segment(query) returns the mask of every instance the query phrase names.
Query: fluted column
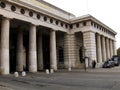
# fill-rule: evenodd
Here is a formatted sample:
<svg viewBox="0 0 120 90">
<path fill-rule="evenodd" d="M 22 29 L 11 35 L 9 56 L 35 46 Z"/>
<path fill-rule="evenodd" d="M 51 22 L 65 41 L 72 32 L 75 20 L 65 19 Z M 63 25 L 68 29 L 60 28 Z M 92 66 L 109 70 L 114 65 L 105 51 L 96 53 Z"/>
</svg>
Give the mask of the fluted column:
<svg viewBox="0 0 120 90">
<path fill-rule="evenodd" d="M 19 71 L 23 71 L 23 31 L 20 29 L 18 29 L 17 36 L 17 48 L 16 52 L 17 50 L 16 55 L 16 70 Z"/>
<path fill-rule="evenodd" d="M 2 18 L 1 27 L 1 57 L 0 61 L 1 59 L 0 66 L 1 74 L 9 74 L 9 34 L 10 24 L 10 20 L 7 18 Z"/>
<path fill-rule="evenodd" d="M 105 61 L 106 61 L 107 57 L 106 59 L 106 49 L 105 46 L 106 48 L 105 42 L 105 38 L 106 37 L 102 36 L 102 60 Z"/>
<path fill-rule="evenodd" d="M 97 34 L 97 54 L 98 58 L 96 59 L 98 59 L 98 63 L 102 63 L 102 58 L 101 45 L 101 39 L 99 34 Z"/>
<path fill-rule="evenodd" d="M 30 26 L 29 35 L 29 72 L 37 72 L 37 60 L 36 47 L 36 26 L 31 24 Z"/>
<path fill-rule="evenodd" d="M 107 55 L 107 59 L 110 59 L 110 51 L 109 44 L 109 40 L 110 39 L 106 38 L 106 49 Z"/>
<path fill-rule="evenodd" d="M 57 70 L 57 60 L 56 57 L 57 59 L 56 52 L 56 35 L 54 30 L 51 30 L 50 35 L 50 65 L 51 69 Z"/>
<path fill-rule="evenodd" d="M 39 31 L 38 34 L 38 70 L 43 70 L 43 56 L 42 43 L 42 35 Z"/>
</svg>

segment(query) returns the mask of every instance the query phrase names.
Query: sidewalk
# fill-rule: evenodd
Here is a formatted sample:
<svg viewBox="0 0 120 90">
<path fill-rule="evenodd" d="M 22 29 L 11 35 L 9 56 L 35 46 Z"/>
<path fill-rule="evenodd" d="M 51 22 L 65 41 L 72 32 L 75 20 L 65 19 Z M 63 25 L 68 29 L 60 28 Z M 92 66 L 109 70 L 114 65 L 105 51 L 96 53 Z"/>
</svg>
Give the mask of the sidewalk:
<svg viewBox="0 0 120 90">
<path fill-rule="evenodd" d="M 87 69 L 87 72 L 105 72 L 103 73 L 107 72 L 111 72 L 112 73 L 113 72 L 120 73 L 120 66 L 115 66 L 117 67 L 109 68 L 101 68 L 91 69 Z"/>
<path fill-rule="evenodd" d="M 117 72 L 115 73 L 120 73 L 120 66 L 115 66 L 117 67 L 109 68 L 96 68 L 94 69 L 90 68 L 86 69 L 86 72 L 100 72 L 103 73 L 101 72 L 105 73 L 109 72 L 110 73 L 115 72 L 113 73 Z M 62 70 L 58 70 L 58 72 L 85 72 L 85 69 L 71 69 L 71 71 L 66 70 L 68 69 L 64 69 Z"/>
</svg>

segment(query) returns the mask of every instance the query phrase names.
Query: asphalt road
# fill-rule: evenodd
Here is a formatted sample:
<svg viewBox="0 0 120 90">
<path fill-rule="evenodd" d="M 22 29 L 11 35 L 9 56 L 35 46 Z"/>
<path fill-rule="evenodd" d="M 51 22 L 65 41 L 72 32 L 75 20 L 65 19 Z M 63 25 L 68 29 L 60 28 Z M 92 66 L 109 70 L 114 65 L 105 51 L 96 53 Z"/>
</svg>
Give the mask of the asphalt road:
<svg viewBox="0 0 120 90">
<path fill-rule="evenodd" d="M 119 68 L 107 69 L 93 69 L 95 70 L 90 69 L 86 72 L 83 70 L 74 70 L 70 72 L 66 71 L 60 71 L 53 73 L 55 74 L 50 74 L 48 75 L 43 72 L 34 73 L 27 73 L 27 76 L 24 77 L 20 76 L 18 78 L 14 77 L 14 75 L 13 74 L 5 76 L 0 76 L 0 90 L 120 90 L 120 68 L 118 67 Z"/>
</svg>

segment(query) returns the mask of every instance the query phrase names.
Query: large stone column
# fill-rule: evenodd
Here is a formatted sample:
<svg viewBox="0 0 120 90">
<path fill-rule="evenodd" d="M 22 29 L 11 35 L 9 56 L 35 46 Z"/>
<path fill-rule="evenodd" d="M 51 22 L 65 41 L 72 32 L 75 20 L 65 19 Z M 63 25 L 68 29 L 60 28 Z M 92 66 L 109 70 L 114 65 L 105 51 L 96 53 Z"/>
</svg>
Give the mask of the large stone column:
<svg viewBox="0 0 120 90">
<path fill-rule="evenodd" d="M 72 62 L 71 57 L 71 35 L 67 34 L 65 34 L 64 37 L 64 62 L 65 68 L 71 68 L 72 64 L 71 66 L 71 60 Z"/>
<path fill-rule="evenodd" d="M 89 65 L 92 66 L 92 60 L 96 60 L 96 46 L 95 37 L 95 33 L 91 31 L 86 31 L 88 32 L 83 32 L 83 40 L 84 46 L 86 50 L 86 51 L 85 55 L 89 57 Z"/>
<path fill-rule="evenodd" d="M 17 46 L 16 50 L 17 48 L 16 52 L 17 50 L 16 55 L 16 70 L 19 71 L 23 71 L 23 32 L 19 27 L 17 34 Z"/>
<path fill-rule="evenodd" d="M 50 65 L 51 69 L 57 70 L 57 60 L 56 57 L 57 59 L 56 52 L 56 35 L 54 30 L 51 30 L 50 33 Z"/>
<path fill-rule="evenodd" d="M 41 32 L 38 32 L 38 70 L 43 70 L 43 56 L 42 43 L 42 36 Z"/>
<path fill-rule="evenodd" d="M 98 58 L 98 63 L 100 63 L 101 65 L 102 61 L 102 57 L 101 46 L 101 39 L 99 34 L 97 34 L 97 58 L 98 56 L 97 60 Z"/>
<path fill-rule="evenodd" d="M 64 64 L 65 68 L 74 68 L 78 66 L 79 65 L 78 61 L 76 65 L 76 63 L 77 59 L 76 61 L 76 43 L 75 34 L 66 34 L 68 33 L 64 34 Z M 79 50 L 78 49 L 78 51 L 79 51 Z"/>
<path fill-rule="evenodd" d="M 106 59 L 106 47 L 105 49 L 106 45 L 105 42 L 105 38 L 106 37 L 102 36 L 102 60 L 105 61 L 106 61 L 107 57 Z"/>
<path fill-rule="evenodd" d="M 9 74 L 9 34 L 10 24 L 10 20 L 7 18 L 2 18 L 1 27 L 1 57 L 0 61 L 1 59 L 0 66 L 1 74 Z"/>
<path fill-rule="evenodd" d="M 110 51 L 109 44 L 109 40 L 110 39 L 106 38 L 106 49 L 107 55 L 107 59 L 110 59 Z"/>
<path fill-rule="evenodd" d="M 30 26 L 29 35 L 29 72 L 37 72 L 37 60 L 36 47 L 36 26 L 31 24 Z"/>
<path fill-rule="evenodd" d="M 115 55 L 117 55 L 116 45 L 116 41 L 114 39 L 113 44 L 114 51 L 113 49 L 114 56 Z"/>
<path fill-rule="evenodd" d="M 110 38 L 110 58 L 112 58 L 113 54 L 113 49 L 112 44 L 112 40 Z"/>
</svg>

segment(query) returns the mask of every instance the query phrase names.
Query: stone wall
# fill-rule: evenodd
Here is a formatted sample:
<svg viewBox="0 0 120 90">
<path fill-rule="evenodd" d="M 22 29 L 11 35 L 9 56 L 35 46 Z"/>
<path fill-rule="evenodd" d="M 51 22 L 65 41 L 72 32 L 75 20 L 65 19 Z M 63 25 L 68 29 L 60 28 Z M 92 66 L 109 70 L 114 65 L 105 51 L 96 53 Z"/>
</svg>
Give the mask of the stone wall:
<svg viewBox="0 0 120 90">
<path fill-rule="evenodd" d="M 69 34 L 71 35 L 65 34 L 64 39 L 64 59 L 65 61 L 64 62 L 65 68 L 71 67 L 72 68 L 81 68 L 82 67 L 83 69 L 83 64 L 80 63 L 79 52 L 79 50 L 82 45 L 83 40 L 82 39 L 82 34 L 81 33 L 77 34 Z"/>
</svg>

